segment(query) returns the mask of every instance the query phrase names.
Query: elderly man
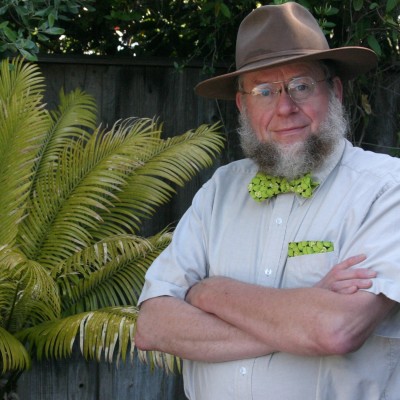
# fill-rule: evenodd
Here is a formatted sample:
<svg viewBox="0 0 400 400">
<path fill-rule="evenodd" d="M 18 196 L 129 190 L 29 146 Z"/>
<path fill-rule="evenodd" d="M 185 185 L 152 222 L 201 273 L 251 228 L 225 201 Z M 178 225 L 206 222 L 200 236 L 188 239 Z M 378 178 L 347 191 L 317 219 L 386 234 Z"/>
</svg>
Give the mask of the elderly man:
<svg viewBox="0 0 400 400">
<path fill-rule="evenodd" d="M 136 344 L 140 349 L 164 351 L 183 357 L 185 392 L 190 400 L 267 400 L 315 399 L 353 400 L 398 399 L 400 391 L 400 247 L 399 211 L 400 207 L 400 160 L 371 153 L 353 147 L 345 138 L 347 127 L 342 108 L 342 81 L 353 78 L 377 64 L 373 51 L 358 47 L 330 49 L 316 21 L 308 11 L 294 2 L 281 5 L 259 7 L 245 18 L 237 32 L 236 71 L 200 83 L 196 89 L 198 94 L 212 98 L 235 99 L 240 112 L 240 134 L 246 158 L 220 168 L 196 195 L 192 205 L 180 221 L 171 244 L 157 259 L 147 273 L 137 327 Z"/>
</svg>

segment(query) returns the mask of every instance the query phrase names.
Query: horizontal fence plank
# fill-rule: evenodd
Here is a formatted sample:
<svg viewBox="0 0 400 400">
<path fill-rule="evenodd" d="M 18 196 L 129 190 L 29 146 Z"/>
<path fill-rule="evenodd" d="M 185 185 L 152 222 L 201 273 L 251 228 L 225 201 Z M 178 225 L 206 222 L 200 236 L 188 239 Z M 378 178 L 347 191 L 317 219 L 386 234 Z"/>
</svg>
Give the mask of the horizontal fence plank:
<svg viewBox="0 0 400 400">
<path fill-rule="evenodd" d="M 141 362 L 136 356 L 132 363 L 128 361 L 117 365 L 104 362 L 88 361 L 84 360 L 76 348 L 71 357 L 63 360 L 46 360 L 34 363 L 32 370 L 23 373 L 18 384 L 17 392 L 21 400 L 27 399 L 32 400 L 108 400 L 112 399 L 125 400 L 186 400 L 183 389 L 182 377 L 179 373 L 173 374 L 167 373 L 160 369 L 151 369 L 149 365 Z"/>
</svg>

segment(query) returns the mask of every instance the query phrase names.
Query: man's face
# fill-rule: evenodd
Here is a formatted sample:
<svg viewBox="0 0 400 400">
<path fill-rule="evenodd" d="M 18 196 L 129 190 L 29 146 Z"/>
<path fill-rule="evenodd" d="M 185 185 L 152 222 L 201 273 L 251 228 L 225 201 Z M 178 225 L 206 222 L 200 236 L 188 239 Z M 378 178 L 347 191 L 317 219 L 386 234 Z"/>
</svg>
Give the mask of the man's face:
<svg viewBox="0 0 400 400">
<path fill-rule="evenodd" d="M 317 133 L 322 122 L 326 119 L 330 94 L 328 81 L 322 80 L 326 77 L 319 63 L 304 62 L 243 74 L 242 87 L 244 92 L 250 92 L 256 86 L 264 83 L 279 82 L 283 81 L 287 83 L 294 78 L 303 77 L 310 77 L 317 81 L 310 97 L 300 102 L 295 102 L 284 89 L 285 83 L 277 84 L 282 91 L 276 95 L 272 103 L 266 106 L 261 96 L 253 96 L 248 94 L 238 93 L 236 99 L 239 110 L 246 108 L 246 113 L 251 126 L 259 141 L 264 143 L 271 142 L 283 145 L 289 145 L 304 141 L 311 135 Z M 339 79 L 334 78 L 333 84 L 334 95 L 341 101 L 342 95 L 342 87 Z"/>
<path fill-rule="evenodd" d="M 308 79 L 298 79 L 299 85 L 290 84 L 293 98 L 303 100 L 297 103 L 286 92 L 278 93 L 282 88 L 282 84 L 274 84 L 273 90 L 276 95 L 272 94 L 272 98 L 240 94 L 237 98 L 240 109 L 239 131 L 241 143 L 244 154 L 255 161 L 260 171 L 273 176 L 279 176 L 292 179 L 320 168 L 345 135 L 347 131 L 347 122 L 341 102 L 342 87 L 339 78 L 333 78 L 333 87 L 330 91 L 327 81 L 315 82 L 314 91 L 307 91 Z M 289 75 L 290 79 L 299 78 L 301 74 L 308 73 L 315 81 L 324 79 L 320 65 L 314 64 L 297 64 L 289 67 L 271 70 L 278 71 L 283 75 Z M 246 85 L 251 74 L 247 74 L 242 91 L 251 91 Z M 267 75 L 264 71 L 252 75 L 262 76 Z"/>
</svg>

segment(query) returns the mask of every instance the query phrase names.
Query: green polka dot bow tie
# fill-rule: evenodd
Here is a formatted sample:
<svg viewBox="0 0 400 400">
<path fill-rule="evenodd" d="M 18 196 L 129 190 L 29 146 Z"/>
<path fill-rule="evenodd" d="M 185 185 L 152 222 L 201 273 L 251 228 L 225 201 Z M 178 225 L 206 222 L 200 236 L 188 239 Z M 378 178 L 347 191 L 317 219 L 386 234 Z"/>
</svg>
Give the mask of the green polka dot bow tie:
<svg viewBox="0 0 400 400">
<path fill-rule="evenodd" d="M 313 181 L 310 174 L 307 174 L 300 178 L 289 181 L 285 178 L 273 177 L 259 172 L 252 180 L 248 186 L 249 193 L 254 200 L 260 202 L 282 193 L 288 193 L 290 192 L 295 193 L 302 197 L 307 198 L 311 197 L 315 189 L 319 184 Z"/>
</svg>

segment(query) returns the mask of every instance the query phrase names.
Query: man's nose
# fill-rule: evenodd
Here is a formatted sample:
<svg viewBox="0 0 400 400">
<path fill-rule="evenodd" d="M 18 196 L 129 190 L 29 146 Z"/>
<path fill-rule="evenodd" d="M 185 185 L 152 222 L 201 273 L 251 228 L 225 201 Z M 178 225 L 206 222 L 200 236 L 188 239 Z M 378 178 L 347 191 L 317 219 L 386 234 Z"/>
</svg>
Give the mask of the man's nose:
<svg viewBox="0 0 400 400">
<path fill-rule="evenodd" d="M 290 113 L 298 111 L 298 107 L 296 102 L 293 100 L 288 92 L 287 88 L 283 86 L 277 92 L 277 97 L 278 97 L 276 102 L 275 111 L 280 114 L 290 114 Z"/>
</svg>

